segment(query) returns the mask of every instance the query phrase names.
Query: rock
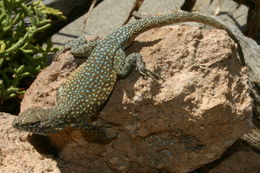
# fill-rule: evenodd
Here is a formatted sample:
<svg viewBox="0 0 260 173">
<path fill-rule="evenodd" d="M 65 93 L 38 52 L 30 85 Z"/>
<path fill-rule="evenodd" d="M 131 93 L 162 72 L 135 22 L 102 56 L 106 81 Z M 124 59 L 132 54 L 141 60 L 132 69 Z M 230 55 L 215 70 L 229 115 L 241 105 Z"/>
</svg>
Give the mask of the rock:
<svg viewBox="0 0 260 173">
<path fill-rule="evenodd" d="M 221 1 L 223 2 L 217 1 L 212 1 L 212 3 L 206 0 L 196 0 L 195 6 L 194 6 L 193 10 L 200 11 L 198 12 L 205 14 L 203 13 L 211 14 L 211 15 L 215 14 L 219 6 L 219 12 L 218 17 L 220 18 L 227 23 L 228 23 L 235 27 L 235 26 L 241 29 L 241 26 L 244 26 L 246 23 L 247 19 L 247 15 L 248 7 L 247 7 L 244 5 L 239 5 L 234 1 Z"/>
<path fill-rule="evenodd" d="M 98 35 L 102 37 L 104 37 L 112 31 L 116 29 L 121 26 L 126 19 L 127 17 L 129 12 L 130 12 L 135 0 L 107 0 L 98 4 L 93 10 L 87 21 L 85 30 L 83 29 L 85 16 L 82 16 L 72 22 L 63 28 L 57 33 L 52 37 L 54 44 L 59 45 L 64 44 L 68 41 L 76 37 L 88 34 L 89 35 Z"/>
<path fill-rule="evenodd" d="M 149 78 L 142 77 L 135 71 L 125 79 L 119 80 L 108 102 L 100 114 L 100 118 L 94 123 L 106 129 L 108 133 L 118 133 L 118 138 L 106 145 L 87 142 L 87 138 L 79 130 L 67 129 L 57 134 L 50 135 L 49 137 L 53 145 L 58 149 L 60 157 L 66 161 L 66 165 L 58 160 L 57 165 L 62 170 L 68 172 L 151 172 L 165 171 L 181 173 L 194 170 L 216 159 L 241 136 L 250 131 L 250 119 L 252 112 L 252 101 L 248 93 L 246 67 L 241 67 L 235 53 L 235 44 L 223 30 L 206 30 L 189 26 L 168 26 L 149 31 L 139 36 L 127 52 L 140 52 L 148 68 L 158 73 L 165 80 L 158 83 Z M 26 94 L 20 110 L 24 110 L 30 107 L 48 107 L 54 104 L 55 91 L 68 75 L 76 66 L 76 60 L 67 52 L 59 57 L 59 61 L 46 68 L 37 78 Z"/>
<path fill-rule="evenodd" d="M 19 131 L 11 127 L 12 122 L 15 117 L 9 114 L 0 112 L 0 169 L 0 173 L 11 173 L 9 172 L 17 173 L 25 173 L 45 172 L 60 173 L 59 169 L 58 169 L 56 161 L 49 158 L 44 157 L 39 153 L 35 149 L 28 141 L 28 133 L 26 132 Z"/>
<path fill-rule="evenodd" d="M 246 173 L 244 172 L 253 173 L 259 173 L 260 171 L 260 155 L 256 153 L 249 148 L 246 148 L 246 149 L 239 151 L 235 153 L 228 159 L 218 165 L 209 171 L 208 173 L 221 173 L 219 172 L 228 173 L 235 173 L 233 172 L 240 173 Z"/>
<path fill-rule="evenodd" d="M 251 132 L 242 136 L 240 139 L 246 143 L 259 152 L 260 152 L 260 129 L 255 126 L 254 126 Z M 260 160 L 259 161 L 260 163 Z"/>
<path fill-rule="evenodd" d="M 79 58 L 75 59 L 72 55 L 67 52 L 61 56 L 57 57 L 57 60 L 54 60 L 51 65 L 44 69 L 37 77 L 37 78 L 26 92 L 22 101 L 20 110 L 23 111 L 27 108 L 30 107 L 45 107 L 52 106 L 56 104 L 56 91 L 59 87 L 61 84 L 65 82 L 66 78 L 69 74 L 71 72 L 80 64 L 84 62 L 86 60 L 83 58 Z M 100 38 L 92 36 L 89 36 L 85 39 L 89 41 L 94 41 L 98 39 L 100 40 Z"/>
<path fill-rule="evenodd" d="M 72 12 L 77 10 L 77 12 L 78 12 L 83 9 L 80 8 L 85 7 L 86 9 L 89 3 L 90 2 L 83 0 L 61 0 L 57 1 L 53 0 L 43 0 L 43 3 L 48 6 L 53 8 L 58 9 L 66 16 L 69 17 Z"/>
<path fill-rule="evenodd" d="M 113 30 L 121 26 L 126 19 L 135 1 L 136 0 L 107 0 L 101 2 L 95 7 L 90 15 L 86 25 L 86 29 L 83 31 L 84 20 L 84 16 L 80 17 L 63 28 L 56 34 L 52 38 L 54 45 L 58 46 L 65 43 L 70 40 L 76 37 L 87 34 L 92 35 L 98 35 L 104 37 L 108 34 Z M 139 10 L 140 13 L 148 15 L 155 15 L 169 13 L 175 10 L 180 10 L 181 5 L 184 3 L 184 0 L 166 0 L 158 2 L 158 0 L 144 0 L 144 1 Z M 241 4 L 238 8 L 236 2 L 230 1 L 223 1 L 220 6 L 220 10 L 223 14 L 218 16 L 223 20 L 228 22 L 235 26 L 238 24 L 242 26 L 246 23 L 247 13 L 244 13 L 249 9 L 245 6 Z M 77 6 L 84 2 L 83 0 L 77 0 L 76 2 L 69 0 L 58 1 L 45 0 L 45 3 L 50 5 L 63 11 L 65 15 L 69 13 L 75 7 L 79 9 Z M 213 14 L 219 4 L 219 1 L 214 1 L 210 4 L 207 0 L 198 0 L 195 4 L 194 10 L 198 11 L 201 13 Z M 223 15 L 231 9 L 232 12 Z"/>
<path fill-rule="evenodd" d="M 260 155 L 253 151 L 252 148 L 245 144 L 240 141 L 238 141 L 228 149 L 221 158 L 221 159 L 214 161 L 214 162 L 207 165 L 203 168 L 199 169 L 201 172 L 216 173 L 259 173 L 260 171 Z"/>
<path fill-rule="evenodd" d="M 139 10 L 138 11 L 145 14 L 150 15 L 157 15 L 169 13 L 173 11 L 174 10 L 180 10 L 181 5 L 184 3 L 184 0 L 174 0 L 176 1 L 169 0 L 159 1 L 159 2 L 155 0 L 144 0 L 144 1 Z"/>
</svg>

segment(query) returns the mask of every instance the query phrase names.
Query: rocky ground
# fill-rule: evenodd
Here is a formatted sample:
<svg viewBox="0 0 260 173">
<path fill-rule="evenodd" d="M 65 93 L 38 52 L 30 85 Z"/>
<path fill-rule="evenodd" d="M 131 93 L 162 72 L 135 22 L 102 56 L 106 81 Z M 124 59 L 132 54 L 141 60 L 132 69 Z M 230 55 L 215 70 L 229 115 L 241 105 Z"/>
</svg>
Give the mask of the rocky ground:
<svg viewBox="0 0 260 173">
<path fill-rule="evenodd" d="M 236 45 L 224 31 L 197 27 L 202 25 L 184 24 L 180 26 L 168 26 L 145 32 L 136 39 L 131 47 L 127 50 L 127 54 L 134 52 L 140 52 L 148 68 L 160 74 L 164 81 L 156 82 L 141 76 L 135 71 L 125 79 L 119 80 L 111 97 L 95 123 L 106 129 L 109 134 L 117 133 L 119 137 L 108 144 L 104 145 L 89 142 L 88 136 L 76 129 L 67 129 L 57 134 L 45 137 L 16 130 L 11 127 L 11 122 L 15 117 L 5 113 L 0 113 L 0 172 L 56 172 L 170 172 L 183 173 L 193 171 L 199 172 L 226 173 L 241 172 L 256 173 L 260 171 L 260 156 L 258 152 L 242 142 L 238 140 L 242 135 L 248 133 L 252 128 L 251 118 L 252 114 L 252 99 L 249 95 L 247 81 L 247 68 L 241 67 L 235 53 Z M 61 30 L 52 39 L 60 45 L 74 37 L 88 34 L 93 35 L 85 39 L 90 40 L 98 39 L 94 35 L 104 36 L 122 24 L 130 11 L 134 0 L 103 0 L 93 11 L 88 21 L 86 31 L 82 30 L 83 17 L 76 20 Z M 76 59 L 67 51 L 59 56 L 51 65 L 42 71 L 27 92 L 21 105 L 21 111 L 31 107 L 48 107 L 55 105 L 56 90 L 65 80 L 69 73 L 85 60 Z M 139 11 L 147 14 L 162 14 L 181 7 L 182 1 L 166 1 L 145 0 Z M 214 13 L 217 1 L 209 7 L 206 1 L 197 1 L 195 9 L 202 12 Z M 236 17 L 243 26 L 246 16 L 246 7 L 242 6 L 232 14 Z M 225 0 L 221 10 L 235 10 L 234 2 Z"/>
</svg>

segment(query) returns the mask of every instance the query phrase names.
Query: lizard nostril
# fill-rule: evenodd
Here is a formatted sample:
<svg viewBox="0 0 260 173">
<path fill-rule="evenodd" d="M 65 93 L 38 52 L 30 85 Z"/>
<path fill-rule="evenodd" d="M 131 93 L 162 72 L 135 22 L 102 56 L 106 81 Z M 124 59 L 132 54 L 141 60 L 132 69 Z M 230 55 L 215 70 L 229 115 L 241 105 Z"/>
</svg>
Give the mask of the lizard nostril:
<svg viewBox="0 0 260 173">
<path fill-rule="evenodd" d="M 13 128 L 14 127 L 17 127 L 18 125 L 17 119 L 14 119 L 12 123 Z"/>
</svg>

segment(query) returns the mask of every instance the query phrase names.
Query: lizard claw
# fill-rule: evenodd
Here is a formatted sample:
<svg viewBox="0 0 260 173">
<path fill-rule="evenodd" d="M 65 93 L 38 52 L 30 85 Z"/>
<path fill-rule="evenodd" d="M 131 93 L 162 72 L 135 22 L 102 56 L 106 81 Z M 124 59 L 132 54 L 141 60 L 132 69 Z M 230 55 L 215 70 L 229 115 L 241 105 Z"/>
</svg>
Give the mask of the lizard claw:
<svg viewBox="0 0 260 173">
<path fill-rule="evenodd" d="M 151 78 L 155 81 L 159 83 L 159 80 L 162 79 L 163 80 L 160 75 L 150 70 L 146 69 L 142 69 L 138 68 L 139 73 L 144 76 L 147 76 Z"/>
<path fill-rule="evenodd" d="M 53 60 L 56 61 L 58 56 L 62 53 L 63 53 L 67 50 L 69 49 L 64 47 L 62 48 L 55 53 L 53 57 Z"/>
</svg>

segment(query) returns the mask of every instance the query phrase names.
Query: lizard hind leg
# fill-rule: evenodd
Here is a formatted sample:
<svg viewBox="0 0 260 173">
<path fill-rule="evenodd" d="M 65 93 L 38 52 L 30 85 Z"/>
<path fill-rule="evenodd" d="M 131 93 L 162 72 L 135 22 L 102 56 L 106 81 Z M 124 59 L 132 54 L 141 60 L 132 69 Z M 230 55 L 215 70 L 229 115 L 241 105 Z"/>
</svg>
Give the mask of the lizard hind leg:
<svg viewBox="0 0 260 173">
<path fill-rule="evenodd" d="M 118 77 L 124 78 L 132 71 L 135 66 L 141 75 L 152 77 L 151 78 L 156 81 L 161 77 L 156 73 L 147 69 L 146 68 L 144 62 L 143 63 L 141 54 L 137 53 L 133 53 L 127 56 L 127 57 L 122 49 L 119 49 L 116 53 L 116 54 L 114 58 L 114 68 L 116 72 Z"/>
<path fill-rule="evenodd" d="M 108 135 L 104 129 L 97 126 L 88 124 L 89 123 L 85 123 L 81 125 L 79 125 L 81 126 L 76 128 L 80 129 L 83 133 L 83 137 L 89 142 L 97 143 L 102 144 L 106 144 L 110 143 L 113 139 L 117 138 L 117 134 Z"/>
</svg>

